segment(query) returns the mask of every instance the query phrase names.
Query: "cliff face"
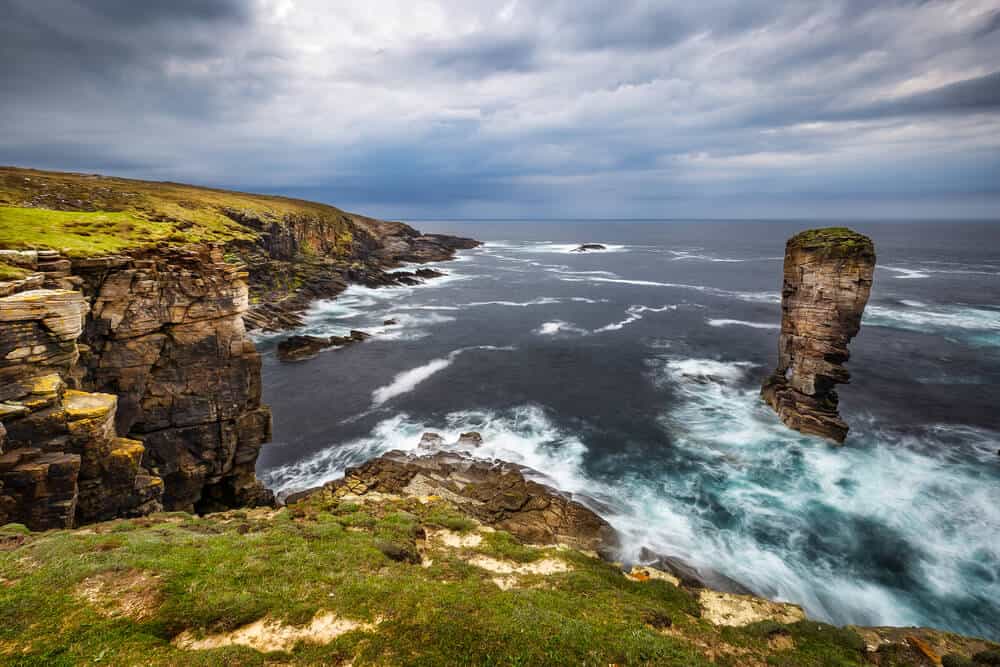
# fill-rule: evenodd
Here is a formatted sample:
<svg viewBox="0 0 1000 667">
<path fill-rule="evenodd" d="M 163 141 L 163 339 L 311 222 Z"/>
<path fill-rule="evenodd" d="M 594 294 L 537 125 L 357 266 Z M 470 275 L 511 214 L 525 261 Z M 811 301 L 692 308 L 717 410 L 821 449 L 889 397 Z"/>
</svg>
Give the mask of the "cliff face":
<svg viewBox="0 0 1000 667">
<path fill-rule="evenodd" d="M 825 437 L 843 443 L 850 427 L 839 416 L 835 385 L 849 382 L 849 373 L 843 365 L 849 358 L 848 344 L 859 331 L 862 315 L 870 294 L 876 258 L 873 243 L 869 238 L 845 228 L 829 228 L 802 232 L 787 241 L 784 263 L 782 298 L 782 315 L 778 365 L 775 371 L 763 384 L 762 396 L 775 410 L 786 425 L 801 432 Z"/>
<path fill-rule="evenodd" d="M 73 271 L 84 280 L 82 288 L 91 305 L 81 341 L 86 345 L 82 360 L 82 386 L 117 395 L 116 430 L 141 439 L 146 447 L 145 463 L 165 480 L 163 502 L 166 509 L 192 511 L 270 502 L 270 495 L 254 478 L 254 467 L 260 447 L 270 438 L 270 411 L 261 405 L 260 357 L 245 332 L 242 317 L 249 305 L 245 272 L 223 261 L 222 250 L 218 247 L 160 252 L 148 256 L 99 258 L 74 262 Z"/>
<path fill-rule="evenodd" d="M 222 261 L 221 248 L 192 250 L 168 250 L 146 257 L 116 256 L 59 262 L 60 271 L 41 274 L 48 289 L 35 289 L 37 281 L 21 281 L 18 291 L 0 300 L 0 376 L 3 380 L 0 411 L 7 433 L 0 459 L 0 522 L 17 521 L 38 529 L 66 526 L 119 516 L 138 515 L 163 508 L 192 511 L 271 503 L 272 497 L 253 476 L 257 453 L 270 436 L 270 412 L 260 404 L 260 359 L 242 326 L 248 299 L 244 274 Z M 18 261 L 30 265 L 29 252 Z"/>
<path fill-rule="evenodd" d="M 118 399 L 113 395 L 69 389 L 79 356 L 78 342 L 88 309 L 81 292 L 59 289 L 28 289 L 0 299 L 0 418 L 5 424 L 6 435 L 0 442 L 0 524 L 16 521 L 37 529 L 68 527 L 78 522 L 142 514 L 160 509 L 163 484 L 140 465 L 144 450 L 142 443 L 119 436 L 114 425 Z"/>
</svg>

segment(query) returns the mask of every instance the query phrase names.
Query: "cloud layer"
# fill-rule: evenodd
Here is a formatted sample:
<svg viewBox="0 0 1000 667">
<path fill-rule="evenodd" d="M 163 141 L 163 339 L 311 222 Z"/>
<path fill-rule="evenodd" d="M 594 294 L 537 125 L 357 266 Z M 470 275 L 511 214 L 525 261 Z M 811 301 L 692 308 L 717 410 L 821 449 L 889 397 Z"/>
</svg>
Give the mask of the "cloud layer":
<svg viewBox="0 0 1000 667">
<path fill-rule="evenodd" d="M 467 217 L 988 216 L 1000 217 L 1000 11 L 993 0 L 778 3 L 768 0 L 678 2 L 510 0 L 505 4 L 472 0 L 337 2 L 322 0 L 0 0 L 0 163 L 178 180 L 306 196 L 386 217 Z"/>
</svg>

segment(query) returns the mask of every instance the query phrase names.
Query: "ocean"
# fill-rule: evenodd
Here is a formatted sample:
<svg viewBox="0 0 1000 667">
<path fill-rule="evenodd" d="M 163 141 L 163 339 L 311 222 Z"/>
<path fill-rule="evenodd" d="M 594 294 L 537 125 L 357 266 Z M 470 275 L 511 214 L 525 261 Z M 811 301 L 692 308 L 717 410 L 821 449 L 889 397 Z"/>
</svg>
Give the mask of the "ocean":
<svg viewBox="0 0 1000 667">
<path fill-rule="evenodd" d="M 852 428 L 844 448 L 791 431 L 759 400 L 759 384 L 776 363 L 784 241 L 797 232 L 826 222 L 411 222 L 420 230 L 469 236 L 487 243 L 439 266 L 448 276 L 414 287 L 375 289 L 352 287 L 335 300 L 315 303 L 302 332 L 329 336 L 360 328 L 375 335 L 363 344 L 328 351 L 309 361 L 285 365 L 272 354 L 277 337 L 263 337 L 265 402 L 274 410 L 274 438 L 258 459 L 258 474 L 278 493 L 311 487 L 342 475 L 345 468 L 392 449 L 414 449 L 425 430 L 453 438 L 463 431 L 478 430 L 486 438 L 480 455 L 521 463 L 537 471 L 540 479 L 587 502 L 621 532 L 624 561 L 637 559 L 643 548 L 718 571 L 761 595 L 800 604 L 814 617 L 838 624 L 927 625 L 1000 640 L 1000 223 L 849 223 L 874 240 L 878 257 L 874 286 L 860 333 L 851 346 L 851 384 L 840 387 L 841 413 Z M 572 253 L 584 242 L 605 244 L 604 252 Z"/>
</svg>

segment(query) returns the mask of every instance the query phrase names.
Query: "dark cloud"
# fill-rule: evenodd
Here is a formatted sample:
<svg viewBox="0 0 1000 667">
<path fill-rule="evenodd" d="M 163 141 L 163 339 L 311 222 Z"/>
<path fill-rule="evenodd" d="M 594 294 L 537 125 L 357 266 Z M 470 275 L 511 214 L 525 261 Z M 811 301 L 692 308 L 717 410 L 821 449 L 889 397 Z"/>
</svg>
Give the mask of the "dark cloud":
<svg viewBox="0 0 1000 667">
<path fill-rule="evenodd" d="M 823 3 L 777 3 L 770 0 L 665 2 L 582 0 L 444 0 L 416 5 L 398 0 L 378 0 L 363 6 L 322 0 L 0 0 L 0 162 L 179 180 L 313 196 L 379 214 L 527 214 L 524 207 L 554 215 L 651 215 L 668 205 L 710 215 L 715 204 L 816 199 L 889 196 L 1000 196 L 1000 82 L 999 10 L 988 1 L 833 0 Z"/>
<path fill-rule="evenodd" d="M 442 44 L 433 44 L 416 48 L 417 57 L 426 58 L 432 67 L 452 71 L 461 75 L 476 78 L 502 72 L 528 71 L 535 68 L 537 52 L 536 41 L 525 37 L 505 38 L 497 39 L 490 35 L 475 35 L 465 38 L 458 43 Z"/>
<path fill-rule="evenodd" d="M 130 26 L 158 23 L 162 21 L 247 21 L 251 15 L 251 3 L 240 0 L 76 0 L 76 4 L 115 23 Z M 43 0 L 35 4 L 47 4 L 50 11 L 66 6 L 71 0 Z"/>
<path fill-rule="evenodd" d="M 861 119 L 928 114 L 961 114 L 997 112 L 1000 108 L 1000 70 L 987 75 L 960 81 L 919 93 L 881 102 L 840 114 L 834 114 L 835 118 Z"/>
</svg>

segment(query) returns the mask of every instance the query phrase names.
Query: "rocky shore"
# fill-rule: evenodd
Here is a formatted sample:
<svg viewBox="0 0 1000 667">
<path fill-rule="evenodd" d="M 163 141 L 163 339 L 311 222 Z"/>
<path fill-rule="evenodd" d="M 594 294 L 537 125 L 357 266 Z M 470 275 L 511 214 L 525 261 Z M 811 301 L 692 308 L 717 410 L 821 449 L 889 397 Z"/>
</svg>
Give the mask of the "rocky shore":
<svg viewBox="0 0 1000 667">
<path fill-rule="evenodd" d="M 844 365 L 849 359 L 848 343 L 857 335 L 872 286 L 876 257 L 873 243 L 869 238 L 845 228 L 826 228 L 802 232 L 787 241 L 784 263 L 782 297 L 782 315 L 778 365 L 774 372 L 763 384 L 761 395 L 787 426 L 802 432 L 825 437 L 841 444 L 846 439 L 849 428 L 839 414 L 836 384 L 848 383 L 850 375 Z"/>
</svg>

